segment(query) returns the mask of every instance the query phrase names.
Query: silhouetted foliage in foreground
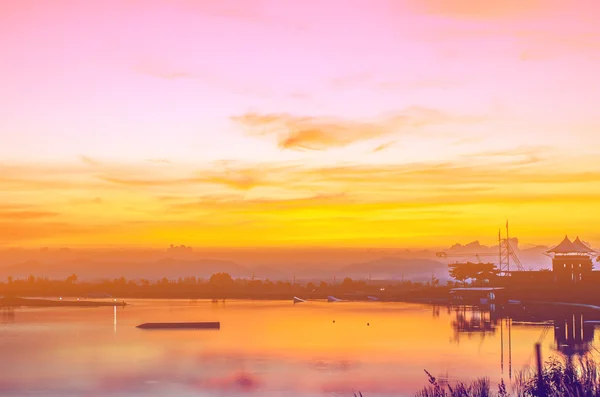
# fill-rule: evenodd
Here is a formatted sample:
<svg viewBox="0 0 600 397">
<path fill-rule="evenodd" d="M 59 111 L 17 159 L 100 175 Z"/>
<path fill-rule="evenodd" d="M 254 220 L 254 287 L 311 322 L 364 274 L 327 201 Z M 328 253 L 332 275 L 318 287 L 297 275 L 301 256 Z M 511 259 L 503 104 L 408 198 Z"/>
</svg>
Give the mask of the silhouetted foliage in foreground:
<svg viewBox="0 0 600 397">
<path fill-rule="evenodd" d="M 469 383 L 460 382 L 450 383 L 441 383 L 435 377 L 425 370 L 429 384 L 415 394 L 415 397 L 557 397 L 600 397 L 600 365 L 590 357 L 585 357 L 574 363 L 567 359 L 561 360 L 554 358 L 547 362 L 543 368 L 541 380 L 537 375 L 537 371 L 533 368 L 529 368 L 518 373 L 510 391 L 502 379 L 495 389 L 488 378 L 480 378 Z M 362 397 L 363 393 L 354 394 L 355 397 Z"/>
</svg>

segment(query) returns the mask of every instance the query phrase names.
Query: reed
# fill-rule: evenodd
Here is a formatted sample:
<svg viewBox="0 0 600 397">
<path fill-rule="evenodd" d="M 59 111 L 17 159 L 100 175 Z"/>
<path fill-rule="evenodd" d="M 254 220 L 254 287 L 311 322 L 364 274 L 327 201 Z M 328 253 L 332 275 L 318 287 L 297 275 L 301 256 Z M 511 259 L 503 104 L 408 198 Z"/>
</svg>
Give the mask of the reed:
<svg viewBox="0 0 600 397">
<path fill-rule="evenodd" d="M 470 382 L 440 383 L 432 374 L 425 370 L 428 380 L 428 384 L 416 393 L 414 397 L 600 397 L 600 365 L 592 358 L 587 356 L 576 360 L 553 358 L 546 362 L 543 368 L 541 379 L 533 368 L 527 368 L 517 373 L 514 380 L 510 385 L 510 392 L 503 380 L 493 389 L 489 378 L 480 378 Z M 364 397 L 361 392 L 354 397 Z"/>
</svg>

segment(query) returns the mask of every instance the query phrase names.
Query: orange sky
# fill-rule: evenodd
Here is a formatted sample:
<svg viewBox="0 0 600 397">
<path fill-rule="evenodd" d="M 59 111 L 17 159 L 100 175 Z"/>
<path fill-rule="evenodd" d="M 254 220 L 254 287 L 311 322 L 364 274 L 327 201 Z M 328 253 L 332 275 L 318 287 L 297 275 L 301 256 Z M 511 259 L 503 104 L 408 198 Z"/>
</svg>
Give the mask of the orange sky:
<svg viewBox="0 0 600 397">
<path fill-rule="evenodd" d="M 566 233 L 600 244 L 598 204 L 600 200 L 600 117 L 597 110 L 600 94 L 600 3 L 594 0 L 488 2 L 461 0 L 286 1 L 136 0 L 99 2 L 11 0 L 0 3 L 0 246 L 112 245 L 163 246 L 173 243 L 201 246 L 338 246 L 437 247 L 476 239 L 492 244 L 506 217 L 511 219 L 512 233 L 526 243 L 556 244 Z"/>
</svg>

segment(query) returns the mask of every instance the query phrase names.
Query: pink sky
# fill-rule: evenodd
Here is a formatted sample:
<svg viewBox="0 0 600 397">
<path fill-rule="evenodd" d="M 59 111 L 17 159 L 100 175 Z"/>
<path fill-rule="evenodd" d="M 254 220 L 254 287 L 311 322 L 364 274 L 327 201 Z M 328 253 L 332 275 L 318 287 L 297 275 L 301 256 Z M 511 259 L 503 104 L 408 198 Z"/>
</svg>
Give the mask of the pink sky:
<svg viewBox="0 0 600 397">
<path fill-rule="evenodd" d="M 229 1 L 190 0 L 54 1 L 7 0 L 0 3 L 0 170 L 12 171 L 10 184 L 0 188 L 0 204 L 33 203 L 40 192 L 14 185 L 15 178 L 51 177 L 72 187 L 66 192 L 47 189 L 41 210 L 63 214 L 67 224 L 83 226 L 85 211 L 67 215 L 65 194 L 69 200 L 113 197 L 112 222 L 134 221 L 125 208 L 142 203 L 159 214 L 161 207 L 150 203 L 159 193 L 128 189 L 117 192 L 112 184 L 92 189 L 85 183 L 97 183 L 97 177 L 180 179 L 225 160 L 244 167 L 234 170 L 237 186 L 160 193 L 188 196 L 243 195 L 244 199 L 282 199 L 351 193 L 361 202 L 388 194 L 384 184 L 341 192 L 332 182 L 290 192 L 281 174 L 279 184 L 255 193 L 247 185 L 241 189 L 238 180 L 261 174 L 262 163 L 274 167 L 300 165 L 314 171 L 331 165 L 372 166 L 390 170 L 411 165 L 447 163 L 491 171 L 498 162 L 510 166 L 516 180 L 503 179 L 503 193 L 552 195 L 574 188 L 567 175 L 600 173 L 600 132 L 600 1 L 489 1 L 461 0 L 267 1 L 251 0 Z M 529 211 L 506 207 L 480 209 L 487 217 L 486 226 L 509 216 L 525 216 Z M 524 172 L 547 178 L 558 171 L 565 180 L 563 186 L 538 186 L 519 179 Z M 600 177 L 578 180 L 577 190 L 600 196 Z M 422 186 L 424 190 L 464 188 L 462 178 L 455 187 L 451 180 Z M 522 222 L 543 222 L 550 215 L 540 212 Z M 559 218 L 555 233 L 574 226 Z M 402 237 L 423 244 L 422 232 Z M 534 240 L 540 236 L 539 230 L 522 230 Z M 467 226 L 469 236 L 481 225 L 474 221 Z M 590 222 L 582 227 L 600 241 Z M 479 212 L 466 209 L 462 213 L 479 220 Z M 572 201 L 559 209 L 583 207 Z M 102 223 L 88 212 L 95 226 Z"/>
</svg>

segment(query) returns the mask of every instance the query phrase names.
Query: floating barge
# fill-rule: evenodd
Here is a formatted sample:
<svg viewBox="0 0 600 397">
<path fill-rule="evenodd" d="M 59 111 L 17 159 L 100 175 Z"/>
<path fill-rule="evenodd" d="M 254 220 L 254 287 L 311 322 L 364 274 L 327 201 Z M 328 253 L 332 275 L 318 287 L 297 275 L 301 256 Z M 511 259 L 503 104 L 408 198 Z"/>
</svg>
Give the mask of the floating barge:
<svg viewBox="0 0 600 397">
<path fill-rule="evenodd" d="M 220 329 L 220 322 L 184 322 L 182 323 L 145 323 L 137 326 L 137 328 L 144 329 Z"/>
</svg>

